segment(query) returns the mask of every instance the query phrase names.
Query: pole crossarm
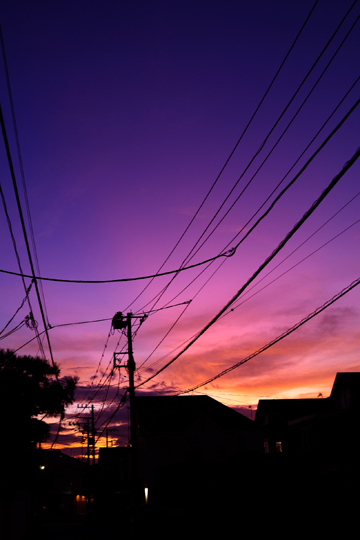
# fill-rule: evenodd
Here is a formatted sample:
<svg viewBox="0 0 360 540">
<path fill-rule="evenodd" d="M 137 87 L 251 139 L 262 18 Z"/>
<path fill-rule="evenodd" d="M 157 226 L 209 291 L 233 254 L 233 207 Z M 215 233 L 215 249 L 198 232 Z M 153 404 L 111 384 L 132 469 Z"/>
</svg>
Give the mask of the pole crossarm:
<svg viewBox="0 0 360 540">
<path fill-rule="evenodd" d="M 128 366 L 124 364 L 121 365 L 121 363 L 117 363 L 117 360 L 119 356 L 127 354 L 127 351 L 124 351 L 120 352 L 114 352 L 113 357 L 113 369 L 127 368 Z"/>
</svg>

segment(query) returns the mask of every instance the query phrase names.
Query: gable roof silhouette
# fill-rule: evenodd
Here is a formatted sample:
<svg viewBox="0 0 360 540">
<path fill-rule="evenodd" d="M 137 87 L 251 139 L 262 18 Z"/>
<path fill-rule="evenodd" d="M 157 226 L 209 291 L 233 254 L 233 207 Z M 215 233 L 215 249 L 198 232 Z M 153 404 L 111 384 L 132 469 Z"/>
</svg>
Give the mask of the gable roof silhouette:
<svg viewBox="0 0 360 540">
<path fill-rule="evenodd" d="M 334 395 L 344 389 L 348 389 L 352 391 L 354 395 L 356 394 L 360 395 L 360 372 L 337 372 L 330 397 L 334 398 Z"/>
<path fill-rule="evenodd" d="M 203 415 L 223 430 L 245 430 L 256 429 L 253 421 L 241 414 L 213 399 L 208 396 L 138 396 L 136 400 L 137 413 L 140 432 L 175 432 L 184 431 L 197 419 Z"/>
<path fill-rule="evenodd" d="M 294 420 L 320 413 L 329 413 L 333 410 L 340 410 L 351 406 L 360 405 L 360 372 L 340 372 L 336 374 L 330 396 L 328 398 L 288 399 L 265 399 L 259 400 L 256 416 L 256 422 L 262 424 L 266 421 L 266 416 L 273 418 L 271 419 L 279 418 L 283 421 L 290 422 Z"/>
<path fill-rule="evenodd" d="M 265 399 L 259 400 L 256 416 L 256 422 L 262 424 L 265 422 L 265 416 L 270 416 L 273 418 L 277 417 L 287 422 L 303 417 L 318 413 L 326 408 L 329 398 L 312 398 L 308 399 Z"/>
</svg>

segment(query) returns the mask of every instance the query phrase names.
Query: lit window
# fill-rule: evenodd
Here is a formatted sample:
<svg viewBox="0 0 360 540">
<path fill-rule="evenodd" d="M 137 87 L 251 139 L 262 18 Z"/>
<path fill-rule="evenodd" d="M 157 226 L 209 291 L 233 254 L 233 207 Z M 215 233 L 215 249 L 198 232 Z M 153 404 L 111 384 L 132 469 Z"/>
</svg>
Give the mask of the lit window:
<svg viewBox="0 0 360 540">
<path fill-rule="evenodd" d="M 283 450 L 282 446 L 282 442 L 278 441 L 280 442 L 276 442 L 275 444 L 276 448 L 276 452 L 277 452 L 281 453 Z"/>
</svg>

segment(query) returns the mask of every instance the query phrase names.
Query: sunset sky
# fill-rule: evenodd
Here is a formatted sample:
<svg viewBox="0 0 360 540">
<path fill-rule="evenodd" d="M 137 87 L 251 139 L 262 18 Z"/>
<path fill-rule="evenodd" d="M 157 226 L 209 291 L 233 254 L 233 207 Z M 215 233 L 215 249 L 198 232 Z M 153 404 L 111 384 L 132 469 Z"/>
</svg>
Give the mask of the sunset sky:
<svg viewBox="0 0 360 540">
<path fill-rule="evenodd" d="M 0 17 L 25 179 L 41 276 L 69 280 L 99 281 L 147 276 L 210 260 L 234 248 L 280 192 L 291 181 L 360 98 L 360 5 L 352 0 L 196 1 L 10 1 L 1 4 Z M 52 352 L 62 374 L 80 377 L 77 401 L 95 406 L 98 432 L 105 428 L 128 384 L 124 369 L 110 377 L 113 353 L 126 349 L 126 337 L 110 331 L 112 316 L 117 312 L 149 315 L 133 338 L 137 385 L 156 373 L 222 310 L 278 245 L 360 147 L 360 104 L 350 115 L 275 206 L 230 257 L 222 257 L 175 275 L 117 283 L 89 284 L 43 281 L 43 288 Z M 180 393 L 211 378 L 267 344 L 359 278 L 360 192 L 360 159 L 344 175 L 325 200 L 231 307 L 177 360 L 137 391 L 170 394 Z M 328 397 L 337 371 L 359 371 L 360 286 L 356 288 L 294 333 L 244 365 L 198 390 L 234 408 L 255 408 L 260 398 Z M 3 205 L 0 211 L 0 325 L 2 330 L 20 306 L 25 294 L 21 277 L 5 272 L 20 272 Z M 0 149 L 1 184 L 24 274 L 31 273 L 3 141 Z M 0 98 L 24 214 L 26 209 L 3 58 L 0 67 Z M 26 354 L 40 354 L 36 339 L 23 347 L 36 334 L 25 325 L 1 341 L 0 346 Z M 127 411 L 123 406 L 110 421 L 113 439 L 122 444 Z M 79 447 L 79 437 L 66 422 L 57 447 Z M 29 294 L 40 333 L 44 330 L 34 287 Z M 30 310 L 26 302 L 3 334 L 21 323 Z M 80 413 L 76 403 L 68 412 L 69 416 Z M 47 342 L 43 333 L 45 354 L 49 357 Z M 134 331 L 140 319 L 133 317 Z"/>
</svg>

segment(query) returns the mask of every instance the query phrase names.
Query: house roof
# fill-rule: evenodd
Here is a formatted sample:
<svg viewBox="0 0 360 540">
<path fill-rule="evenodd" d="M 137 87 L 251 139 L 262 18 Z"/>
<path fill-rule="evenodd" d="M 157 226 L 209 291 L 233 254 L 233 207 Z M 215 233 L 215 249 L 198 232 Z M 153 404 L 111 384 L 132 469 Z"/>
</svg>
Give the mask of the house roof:
<svg viewBox="0 0 360 540">
<path fill-rule="evenodd" d="M 330 396 L 324 399 L 315 398 L 313 399 L 287 399 L 259 400 L 258 407 L 255 420 L 258 424 L 263 425 L 266 417 L 283 421 L 288 422 L 315 414 L 324 413 L 328 413 L 332 410 L 349 407 L 355 405 L 360 405 L 360 372 L 344 372 L 342 373 L 337 373 Z"/>
<path fill-rule="evenodd" d="M 334 410 L 343 410 L 355 407 L 359 410 L 360 404 L 360 372 L 341 372 L 336 375 L 330 397 L 332 408 Z"/>
<path fill-rule="evenodd" d="M 329 398 L 322 399 L 318 398 L 312 399 L 289 399 L 259 400 L 255 421 L 259 424 L 264 424 L 265 416 L 273 418 L 277 417 L 282 420 L 288 422 L 303 417 L 318 413 L 323 410 L 326 406 Z"/>
<path fill-rule="evenodd" d="M 184 431 L 198 418 L 203 415 L 219 426 L 222 430 L 243 430 L 256 429 L 253 421 L 239 413 L 217 401 L 207 396 L 138 396 L 136 400 L 137 413 L 140 432 L 148 431 L 159 432 L 172 432 Z"/>
<path fill-rule="evenodd" d="M 334 395 L 342 390 L 347 389 L 351 390 L 351 391 L 360 395 L 360 372 L 340 372 L 336 374 L 336 375 L 331 394 L 331 397 L 334 397 Z"/>
</svg>

